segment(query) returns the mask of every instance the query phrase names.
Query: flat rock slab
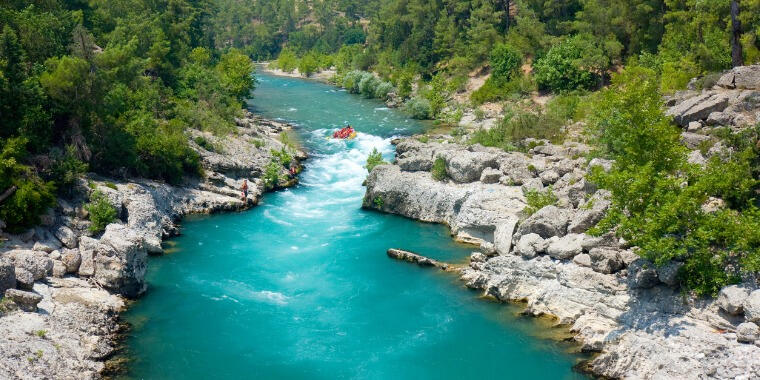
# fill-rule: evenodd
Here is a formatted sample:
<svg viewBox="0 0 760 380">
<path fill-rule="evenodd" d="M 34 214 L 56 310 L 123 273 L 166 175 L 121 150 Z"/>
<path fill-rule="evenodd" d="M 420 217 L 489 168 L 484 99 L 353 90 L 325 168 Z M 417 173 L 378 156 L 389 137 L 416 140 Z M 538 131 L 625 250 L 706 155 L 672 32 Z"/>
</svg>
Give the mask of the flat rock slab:
<svg viewBox="0 0 760 380">
<path fill-rule="evenodd" d="M 449 265 L 426 257 L 412 252 L 398 249 L 388 249 L 387 254 L 391 258 L 417 264 L 421 266 L 425 266 L 436 267 L 443 270 L 447 270 L 449 267 Z"/>
</svg>

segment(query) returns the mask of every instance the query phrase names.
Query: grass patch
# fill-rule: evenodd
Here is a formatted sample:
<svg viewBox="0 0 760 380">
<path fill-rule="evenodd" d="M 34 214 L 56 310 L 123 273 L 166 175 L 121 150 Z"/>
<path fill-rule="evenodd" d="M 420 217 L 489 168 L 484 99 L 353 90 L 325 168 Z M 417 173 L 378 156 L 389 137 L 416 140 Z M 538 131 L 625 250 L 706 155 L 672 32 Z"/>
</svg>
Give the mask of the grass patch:
<svg viewBox="0 0 760 380">
<path fill-rule="evenodd" d="M 105 227 L 116 219 L 117 215 L 117 210 L 100 191 L 95 191 L 90 198 L 90 202 L 83 207 L 88 211 L 91 224 L 88 230 L 93 233 L 98 233 L 103 231 Z"/>
<path fill-rule="evenodd" d="M 438 181 L 444 181 L 447 177 L 446 168 L 446 164 L 444 158 L 439 155 L 435 160 L 432 167 L 431 172 L 433 178 Z"/>
<path fill-rule="evenodd" d="M 364 167 L 370 172 L 377 166 L 380 165 L 387 164 L 387 162 L 383 160 L 382 154 L 375 147 L 368 157 L 366 163 Z"/>
<path fill-rule="evenodd" d="M 528 216 L 532 215 L 542 208 L 551 205 L 556 205 L 558 199 L 554 193 L 552 187 L 548 187 L 545 191 L 532 190 L 523 191 L 528 205 L 523 211 L 527 217 Z"/>
</svg>

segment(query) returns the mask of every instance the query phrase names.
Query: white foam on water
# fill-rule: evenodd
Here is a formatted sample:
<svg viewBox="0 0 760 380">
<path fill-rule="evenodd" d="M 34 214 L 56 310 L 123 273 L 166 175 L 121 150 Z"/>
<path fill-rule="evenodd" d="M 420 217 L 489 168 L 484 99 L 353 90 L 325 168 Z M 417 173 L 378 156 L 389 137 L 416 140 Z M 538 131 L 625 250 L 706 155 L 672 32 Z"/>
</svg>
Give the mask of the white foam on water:
<svg viewBox="0 0 760 380">
<path fill-rule="evenodd" d="M 272 215 L 269 209 L 268 209 L 263 212 L 264 217 L 277 224 L 283 225 L 286 226 L 293 226 L 295 225 L 291 223 L 276 217 Z"/>
<path fill-rule="evenodd" d="M 235 297 L 252 301 L 264 302 L 267 303 L 282 306 L 287 304 L 290 298 L 282 293 L 268 290 L 257 290 L 242 282 L 231 280 L 221 284 L 215 282 L 215 285 L 224 287 L 221 289 L 227 293 L 221 297 L 233 299 L 237 302 L 234 298 Z"/>
</svg>

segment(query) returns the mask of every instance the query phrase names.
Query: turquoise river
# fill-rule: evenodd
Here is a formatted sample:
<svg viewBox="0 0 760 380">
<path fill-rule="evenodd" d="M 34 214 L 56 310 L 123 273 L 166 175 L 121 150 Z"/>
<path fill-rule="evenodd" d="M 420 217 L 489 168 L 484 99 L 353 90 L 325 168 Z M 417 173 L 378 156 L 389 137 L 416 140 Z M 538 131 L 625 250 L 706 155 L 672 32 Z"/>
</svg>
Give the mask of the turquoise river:
<svg viewBox="0 0 760 380">
<path fill-rule="evenodd" d="M 571 369 L 580 357 L 569 352 L 570 347 L 550 338 L 537 320 L 518 316 L 518 307 L 487 302 L 465 288 L 455 275 L 390 260 L 384 252 L 391 247 L 410 249 L 446 262 L 465 262 L 473 248 L 453 243 L 445 226 L 420 223 L 397 216 L 362 210 L 363 181 L 367 174 L 363 166 L 369 152 L 377 147 L 388 160 L 394 157 L 390 137 L 421 132 L 425 126 L 375 101 L 363 99 L 321 83 L 259 74 L 260 83 L 248 107 L 260 114 L 293 122 L 310 156 L 298 187 L 266 195 L 260 205 L 247 212 L 188 218 L 182 224 L 182 235 L 168 242 L 168 254 L 150 259 L 147 277 L 149 290 L 124 316 L 132 326 L 126 344 L 126 355 L 131 358 L 125 378 L 136 379 L 566 379 L 584 378 Z M 324 137 L 345 123 L 352 123 L 362 134 L 352 142 L 329 140 Z"/>
</svg>

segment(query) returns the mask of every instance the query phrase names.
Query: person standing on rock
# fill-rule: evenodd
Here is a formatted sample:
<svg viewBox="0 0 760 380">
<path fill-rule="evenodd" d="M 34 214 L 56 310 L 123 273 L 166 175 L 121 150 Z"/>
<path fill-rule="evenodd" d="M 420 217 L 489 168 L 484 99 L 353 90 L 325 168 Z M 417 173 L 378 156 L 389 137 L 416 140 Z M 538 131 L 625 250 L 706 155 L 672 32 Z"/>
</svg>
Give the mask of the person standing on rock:
<svg viewBox="0 0 760 380">
<path fill-rule="evenodd" d="M 242 197 L 242 201 L 245 203 L 247 199 L 248 193 L 248 186 L 247 179 L 244 179 L 243 183 L 241 187 Z"/>
</svg>

